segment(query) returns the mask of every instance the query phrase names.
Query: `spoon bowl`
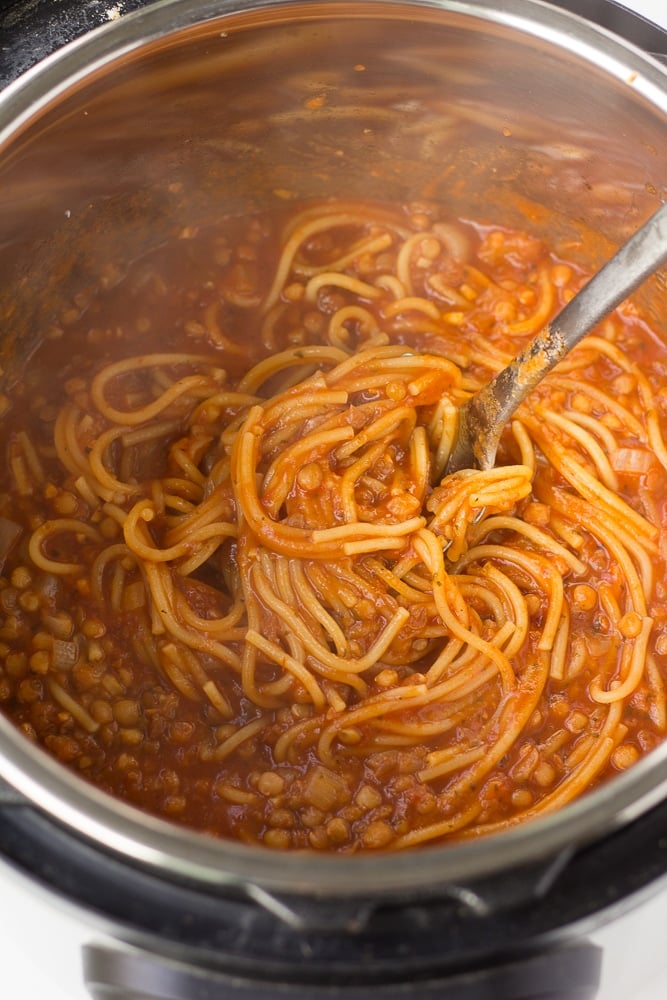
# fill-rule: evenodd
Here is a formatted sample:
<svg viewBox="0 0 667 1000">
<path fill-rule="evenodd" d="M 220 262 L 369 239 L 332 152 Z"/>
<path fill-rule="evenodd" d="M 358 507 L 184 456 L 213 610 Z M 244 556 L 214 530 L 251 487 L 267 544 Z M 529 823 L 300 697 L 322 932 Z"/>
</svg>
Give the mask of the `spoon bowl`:
<svg viewBox="0 0 667 1000">
<path fill-rule="evenodd" d="M 468 469 L 488 470 L 494 466 L 498 446 L 503 429 L 524 399 L 557 364 L 600 322 L 618 306 L 667 260 L 667 203 L 665 203 L 633 235 L 587 283 L 562 310 L 509 365 L 504 368 L 485 386 L 469 398 L 459 410 L 457 434 L 445 468 L 445 475 Z"/>
</svg>

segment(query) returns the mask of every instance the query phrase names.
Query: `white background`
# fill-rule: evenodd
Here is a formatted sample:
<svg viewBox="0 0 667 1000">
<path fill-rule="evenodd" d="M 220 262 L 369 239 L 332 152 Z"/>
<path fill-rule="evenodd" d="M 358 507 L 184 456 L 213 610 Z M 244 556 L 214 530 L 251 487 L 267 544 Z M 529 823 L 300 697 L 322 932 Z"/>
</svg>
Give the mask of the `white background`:
<svg viewBox="0 0 667 1000">
<path fill-rule="evenodd" d="M 90 1000 L 81 982 L 80 949 L 82 943 L 97 936 L 99 931 L 84 924 L 76 915 L 44 898 L 39 891 L 0 865 L 0 996 L 5 1000 Z M 632 912 L 620 917 L 593 937 L 605 950 L 602 988 L 598 1000 L 667 1000 L 667 887 Z M 626 5 L 667 29 L 667 0 L 627 0 Z"/>
</svg>

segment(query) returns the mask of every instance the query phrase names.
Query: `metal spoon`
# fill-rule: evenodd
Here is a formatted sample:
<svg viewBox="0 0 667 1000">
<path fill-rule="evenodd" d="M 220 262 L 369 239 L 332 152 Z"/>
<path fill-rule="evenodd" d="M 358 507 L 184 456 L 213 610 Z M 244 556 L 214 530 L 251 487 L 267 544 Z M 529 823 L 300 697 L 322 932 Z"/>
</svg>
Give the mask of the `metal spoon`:
<svg viewBox="0 0 667 1000">
<path fill-rule="evenodd" d="M 522 401 L 575 345 L 667 260 L 667 203 L 665 203 L 619 250 L 517 357 L 459 409 L 457 435 L 445 469 L 445 475 L 465 469 L 489 469 L 493 467 L 502 430 Z"/>
</svg>

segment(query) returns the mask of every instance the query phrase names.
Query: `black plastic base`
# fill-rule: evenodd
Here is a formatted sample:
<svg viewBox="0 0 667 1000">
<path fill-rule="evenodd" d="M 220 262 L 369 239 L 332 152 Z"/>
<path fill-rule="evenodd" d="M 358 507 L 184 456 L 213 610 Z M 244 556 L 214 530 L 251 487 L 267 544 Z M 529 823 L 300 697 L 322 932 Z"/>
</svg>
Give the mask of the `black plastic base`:
<svg viewBox="0 0 667 1000">
<path fill-rule="evenodd" d="M 589 952 L 585 934 L 658 889 L 667 873 L 667 803 L 663 803 L 645 816 L 573 857 L 543 898 L 517 905 L 515 881 L 530 877 L 526 872 L 507 873 L 511 897 L 504 901 L 499 892 L 494 912 L 477 915 L 445 895 L 427 900 L 401 898 L 373 909 L 365 923 L 354 930 L 310 929 L 298 932 L 249 899 L 177 882 L 83 842 L 31 807 L 14 803 L 0 809 L 0 855 L 33 880 L 77 906 L 91 922 L 111 932 L 123 951 L 125 944 L 139 950 L 141 961 L 123 957 L 118 976 L 141 966 L 146 979 L 136 997 L 164 1000 L 283 997 L 298 1000 L 308 997 L 327 999 L 336 989 L 349 1000 L 363 997 L 396 1000 L 411 989 L 418 996 L 484 1000 L 481 983 L 486 976 L 493 1000 L 590 1000 L 597 990 L 595 952 Z M 87 966 L 98 1000 L 114 997 L 114 992 L 104 993 L 102 971 L 109 968 L 110 954 L 95 952 L 95 961 Z M 158 983 L 172 975 L 171 993 L 149 992 L 153 974 Z M 558 968 L 574 977 L 568 986 L 555 976 Z M 525 984 L 515 976 L 518 968 L 525 969 Z M 534 973 L 545 962 L 550 975 Z"/>
<path fill-rule="evenodd" d="M 421 1000 L 593 1000 L 598 991 L 602 951 L 592 946 L 581 944 L 511 962 L 502 963 L 437 979 L 414 982 L 358 986 L 347 983 L 344 988 L 324 982 L 316 986 L 282 982 L 262 983 L 181 964 L 141 952 L 91 945 L 84 949 L 84 978 L 93 1000 L 236 1000 L 330 1000 L 343 997 L 347 1000 L 412 1000 L 416 995 Z"/>
</svg>

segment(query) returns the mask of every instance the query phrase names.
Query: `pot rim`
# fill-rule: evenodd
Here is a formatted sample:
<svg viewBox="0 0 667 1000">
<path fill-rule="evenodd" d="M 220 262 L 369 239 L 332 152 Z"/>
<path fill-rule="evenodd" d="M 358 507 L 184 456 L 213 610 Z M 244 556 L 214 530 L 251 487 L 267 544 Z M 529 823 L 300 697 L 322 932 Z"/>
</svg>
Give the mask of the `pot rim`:
<svg viewBox="0 0 667 1000">
<path fill-rule="evenodd" d="M 568 858 L 573 850 L 637 819 L 667 795 L 667 741 L 622 774 L 553 813 L 502 832 L 469 841 L 388 854 L 347 856 L 297 852 L 281 852 L 210 837 L 144 813 L 90 785 L 29 741 L 0 714 L 0 774 L 31 803 L 85 839 L 170 877 L 206 885 L 210 889 L 239 889 L 281 915 L 288 916 L 283 897 L 316 896 L 351 898 L 436 893 L 446 886 L 466 885 L 504 870 L 548 863 L 555 857 Z M 296 17 L 315 18 L 344 13 L 355 18 L 397 15 L 400 8 L 461 15 L 490 22 L 539 39 L 576 56 L 631 88 L 667 116 L 667 73 L 660 63 L 625 41 L 575 15 L 538 0 L 506 0 L 498 7 L 486 0 L 334 0 L 160 0 L 72 41 L 19 77 L 0 94 L 0 151 L 46 108 L 71 89 L 118 60 L 168 35 L 252 11 L 293 9 Z"/>
</svg>

